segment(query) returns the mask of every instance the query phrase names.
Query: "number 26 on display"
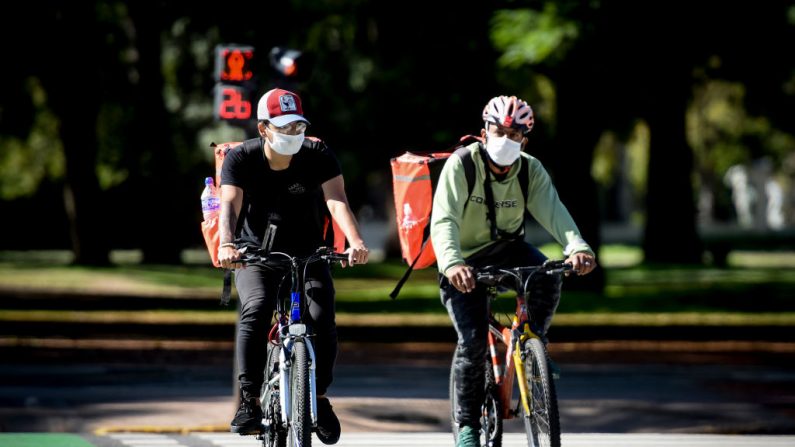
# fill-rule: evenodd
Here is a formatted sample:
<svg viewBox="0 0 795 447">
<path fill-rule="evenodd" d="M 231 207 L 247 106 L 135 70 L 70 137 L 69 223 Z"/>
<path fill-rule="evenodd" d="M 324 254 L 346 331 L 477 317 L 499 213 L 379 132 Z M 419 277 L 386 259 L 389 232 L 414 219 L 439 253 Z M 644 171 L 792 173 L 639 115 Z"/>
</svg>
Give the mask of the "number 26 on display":
<svg viewBox="0 0 795 447">
<path fill-rule="evenodd" d="M 251 118 L 251 102 L 244 98 L 244 93 L 243 89 L 233 86 L 223 85 L 218 87 L 217 95 L 221 95 L 216 102 L 218 105 L 217 113 L 219 118 L 226 120 L 247 120 Z"/>
</svg>

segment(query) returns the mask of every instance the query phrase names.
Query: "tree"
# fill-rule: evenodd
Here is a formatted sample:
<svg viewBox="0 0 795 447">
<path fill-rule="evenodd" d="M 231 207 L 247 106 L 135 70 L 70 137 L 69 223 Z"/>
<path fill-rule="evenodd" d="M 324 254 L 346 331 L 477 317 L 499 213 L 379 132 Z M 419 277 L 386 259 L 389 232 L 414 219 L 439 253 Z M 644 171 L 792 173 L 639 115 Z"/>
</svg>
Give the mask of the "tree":
<svg viewBox="0 0 795 447">
<path fill-rule="evenodd" d="M 584 237 L 597 253 L 601 245 L 599 226 L 600 219 L 595 184 L 590 174 L 594 148 L 606 124 L 603 115 L 595 115 L 592 105 L 605 103 L 602 89 L 595 88 L 602 79 L 596 59 L 590 52 L 593 48 L 588 38 L 579 39 L 583 26 L 565 15 L 577 16 L 583 14 L 575 5 L 561 6 L 560 11 L 553 3 L 547 3 L 541 11 L 529 9 L 496 11 L 492 26 L 492 40 L 503 53 L 500 59 L 500 71 L 516 71 L 502 76 L 514 91 L 525 92 L 533 96 L 526 99 L 536 107 L 539 125 L 547 132 L 539 138 L 530 135 L 530 151 L 543 162 L 551 172 L 562 200 L 572 214 Z M 590 275 L 570 282 L 569 287 L 582 288 L 599 291 L 604 287 L 604 271 L 599 269 Z M 533 76 L 551 80 L 554 93 L 532 90 Z M 589 73 L 590 77 L 584 80 L 581 73 Z M 552 109 L 555 113 L 543 113 Z"/>
<path fill-rule="evenodd" d="M 52 10 L 45 10 L 54 16 L 44 15 L 41 29 L 53 59 L 51 63 L 40 60 L 35 75 L 39 76 L 48 95 L 50 106 L 59 120 L 59 132 L 64 151 L 65 169 L 64 199 L 69 223 L 75 264 L 104 265 L 109 263 L 108 225 L 101 213 L 102 197 L 96 172 L 97 144 L 97 119 L 102 98 L 96 92 L 97 79 L 102 73 L 101 59 L 96 56 L 103 53 L 98 43 L 94 6 L 93 2 L 64 2 Z"/>
<path fill-rule="evenodd" d="M 163 11 L 158 2 L 128 2 L 129 18 L 134 32 L 132 42 L 137 51 L 138 57 L 134 64 L 137 76 L 130 89 L 133 114 L 126 148 L 135 154 L 138 168 L 131 179 L 131 188 L 145 198 L 145 202 L 139 204 L 148 217 L 138 222 L 143 238 L 139 241 L 145 263 L 161 263 L 174 264 L 179 263 L 182 246 L 174 240 L 175 228 L 189 228 L 191 224 L 189 216 L 174 198 L 182 183 L 177 158 L 177 152 L 173 146 L 170 128 L 171 118 L 164 104 L 164 83 L 161 62 L 163 55 L 161 35 L 165 27 Z"/>
<path fill-rule="evenodd" d="M 596 197 L 590 194 L 589 174 L 593 148 L 602 131 L 613 130 L 625 135 L 636 120 L 644 120 L 650 130 L 650 153 L 646 205 L 646 225 L 643 243 L 646 262 L 701 263 L 701 246 L 695 223 L 695 201 L 691 179 L 693 170 L 692 152 L 686 137 L 685 113 L 692 94 L 693 70 L 707 60 L 711 46 L 701 38 L 705 27 L 712 31 L 711 5 L 671 4 L 667 2 L 612 2 L 601 4 L 573 2 L 544 2 L 539 8 L 507 11 L 495 17 L 495 40 L 504 50 L 503 62 L 513 66 L 530 65 L 533 72 L 547 76 L 555 85 L 555 131 L 553 136 L 560 161 L 556 168 L 586 184 L 585 188 L 560 187 L 563 199 L 571 201 L 574 215 L 581 209 L 591 216 Z M 586 223 L 586 229 L 597 222 Z"/>
</svg>

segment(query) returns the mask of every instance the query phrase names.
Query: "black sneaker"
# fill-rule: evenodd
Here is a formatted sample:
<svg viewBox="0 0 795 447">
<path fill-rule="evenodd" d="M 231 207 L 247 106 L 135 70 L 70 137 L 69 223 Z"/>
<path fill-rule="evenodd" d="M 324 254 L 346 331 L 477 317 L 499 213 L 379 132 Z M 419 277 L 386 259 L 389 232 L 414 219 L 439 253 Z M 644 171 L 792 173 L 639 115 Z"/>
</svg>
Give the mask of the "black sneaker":
<svg viewBox="0 0 795 447">
<path fill-rule="evenodd" d="M 329 445 L 337 443 L 340 437 L 341 431 L 340 423 L 332 408 L 328 398 L 321 397 L 317 399 L 317 408 L 318 412 L 317 419 L 317 428 L 316 433 L 319 440 L 323 443 Z"/>
<path fill-rule="evenodd" d="M 234 418 L 231 423 L 231 432 L 243 435 L 261 434 L 262 430 L 262 412 L 256 398 L 249 398 L 247 399 L 242 399 L 239 407 Z"/>
</svg>

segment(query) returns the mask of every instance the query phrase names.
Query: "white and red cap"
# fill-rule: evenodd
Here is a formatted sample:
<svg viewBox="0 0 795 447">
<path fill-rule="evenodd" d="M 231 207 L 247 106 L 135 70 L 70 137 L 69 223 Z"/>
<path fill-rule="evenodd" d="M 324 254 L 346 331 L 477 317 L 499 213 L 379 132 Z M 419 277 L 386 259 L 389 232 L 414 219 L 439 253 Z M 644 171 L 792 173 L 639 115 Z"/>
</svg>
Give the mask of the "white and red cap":
<svg viewBox="0 0 795 447">
<path fill-rule="evenodd" d="M 258 120 L 266 120 L 272 123 L 277 127 L 281 127 L 296 121 L 302 121 L 309 124 L 309 121 L 304 118 L 301 100 L 297 94 L 283 89 L 276 88 L 268 91 L 263 95 L 259 101 L 257 111 L 257 116 Z"/>
</svg>

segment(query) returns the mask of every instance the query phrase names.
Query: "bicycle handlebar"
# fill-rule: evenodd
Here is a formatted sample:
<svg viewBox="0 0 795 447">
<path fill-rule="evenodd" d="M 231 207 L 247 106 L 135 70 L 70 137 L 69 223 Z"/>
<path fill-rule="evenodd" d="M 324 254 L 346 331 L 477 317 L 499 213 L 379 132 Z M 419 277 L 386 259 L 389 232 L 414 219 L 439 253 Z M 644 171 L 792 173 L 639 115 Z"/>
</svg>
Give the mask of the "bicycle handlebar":
<svg viewBox="0 0 795 447">
<path fill-rule="evenodd" d="M 551 275 L 569 272 L 572 270 L 572 265 L 562 260 L 548 260 L 541 265 L 535 266 L 518 267 L 505 269 L 490 266 L 474 269 L 476 281 L 489 285 L 496 285 L 509 278 L 514 279 L 520 283 L 530 279 L 537 274 L 546 274 Z"/>
<path fill-rule="evenodd" d="M 244 246 L 237 249 L 245 256 L 233 262 L 243 264 L 260 264 L 271 263 L 289 265 L 295 265 L 308 264 L 319 261 L 342 262 L 349 261 L 348 254 L 334 252 L 331 248 L 325 247 L 321 247 L 313 254 L 303 257 L 297 257 L 281 252 L 267 252 L 262 249 L 253 249 L 249 246 Z"/>
</svg>

